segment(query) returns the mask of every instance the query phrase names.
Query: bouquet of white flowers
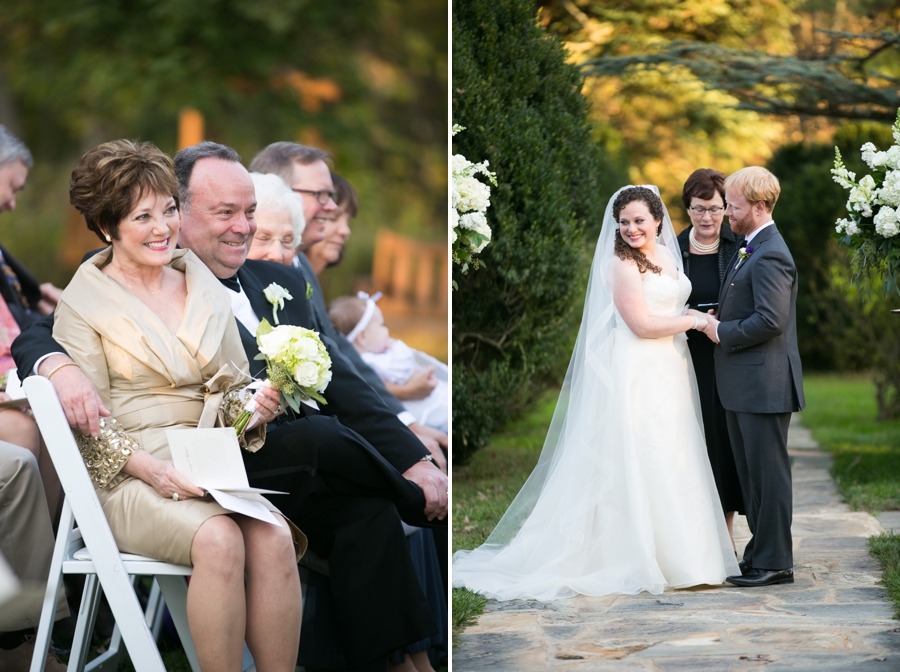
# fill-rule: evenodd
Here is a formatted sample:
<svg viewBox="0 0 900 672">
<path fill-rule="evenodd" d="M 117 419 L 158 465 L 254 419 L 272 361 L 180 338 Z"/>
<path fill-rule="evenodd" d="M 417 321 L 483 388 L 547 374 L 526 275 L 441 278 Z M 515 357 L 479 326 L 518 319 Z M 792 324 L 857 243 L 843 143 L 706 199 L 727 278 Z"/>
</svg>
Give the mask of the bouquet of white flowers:
<svg viewBox="0 0 900 672">
<path fill-rule="evenodd" d="M 858 280 L 861 275 L 870 270 L 882 270 L 884 274 L 884 294 L 899 293 L 897 279 L 900 274 L 900 188 L 900 109 L 893 127 L 894 144 L 887 151 L 878 151 L 873 143 L 865 143 L 861 148 L 861 156 L 872 172 L 856 182 L 856 174 L 846 169 L 839 149 L 835 147 L 835 159 L 832 173 L 834 181 L 849 191 L 847 205 L 848 217 L 837 219 L 836 228 L 840 244 L 853 249 L 854 280 Z"/>
<path fill-rule="evenodd" d="M 260 352 L 255 359 L 266 359 L 268 383 L 279 391 L 281 404 L 299 412 L 299 404 L 314 399 L 323 404 L 328 404 L 322 395 L 331 380 L 331 359 L 317 332 L 307 329 L 290 325 L 282 325 L 273 328 L 264 318 L 257 329 L 256 337 Z M 234 428 L 239 436 L 243 433 L 256 410 L 255 402 L 251 400 L 235 420 Z"/>
<path fill-rule="evenodd" d="M 477 268 L 483 263 L 474 259 L 474 255 L 482 251 L 491 240 L 491 232 L 485 213 L 490 204 L 490 187 L 477 179 L 476 175 L 483 174 L 493 185 L 497 187 L 496 175 L 488 170 L 488 162 L 473 163 L 460 154 L 454 154 L 452 158 L 452 198 L 450 220 L 453 261 L 461 266 L 464 273 L 471 267 Z M 453 125 L 453 136 L 463 130 L 462 126 Z"/>
</svg>

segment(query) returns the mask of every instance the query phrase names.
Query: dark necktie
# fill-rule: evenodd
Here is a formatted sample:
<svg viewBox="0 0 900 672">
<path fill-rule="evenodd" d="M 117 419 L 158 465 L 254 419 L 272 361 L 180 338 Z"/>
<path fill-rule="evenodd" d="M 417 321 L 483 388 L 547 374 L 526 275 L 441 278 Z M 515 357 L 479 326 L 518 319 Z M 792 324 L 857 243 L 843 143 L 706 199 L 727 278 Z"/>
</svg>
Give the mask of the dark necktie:
<svg viewBox="0 0 900 672">
<path fill-rule="evenodd" d="M 236 275 L 229 278 L 219 278 L 219 280 L 224 286 L 233 291 L 239 293 L 241 289 L 239 282 Z"/>
<path fill-rule="evenodd" d="M 21 284 L 17 276 L 13 270 L 0 253 L 0 267 L 13 291 L 14 295 L 24 308 L 30 309 L 29 303 L 24 295 Z"/>
</svg>

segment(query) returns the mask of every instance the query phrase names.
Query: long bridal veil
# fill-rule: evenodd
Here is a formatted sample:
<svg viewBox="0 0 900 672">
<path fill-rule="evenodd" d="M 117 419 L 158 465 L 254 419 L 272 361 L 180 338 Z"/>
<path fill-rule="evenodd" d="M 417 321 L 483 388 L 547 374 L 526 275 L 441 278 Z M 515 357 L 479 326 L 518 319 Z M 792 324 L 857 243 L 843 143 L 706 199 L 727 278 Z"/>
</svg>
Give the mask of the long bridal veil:
<svg viewBox="0 0 900 672">
<path fill-rule="evenodd" d="M 618 225 L 613 216 L 613 204 L 621 189 L 609 200 L 593 259 L 580 331 L 538 464 L 484 545 L 472 551 L 459 551 L 453 558 L 453 585 L 468 588 L 500 600 L 519 598 L 554 599 L 577 594 L 635 593 L 644 590 L 659 593 L 668 584 L 656 562 L 650 508 L 638 493 L 642 486 L 640 470 L 636 465 L 634 438 L 622 413 L 621 397 L 629 391 L 617 388 L 615 368 L 624 364 L 613 360 L 616 320 L 609 274 Z M 679 271 L 683 271 L 681 254 L 670 217 L 665 210 L 658 243 L 671 252 Z M 690 370 L 694 407 L 684 400 L 689 413 L 699 414 L 696 383 Z M 652 413 L 647 413 L 646 422 L 655 422 Z M 658 194 L 656 186 L 646 187 Z"/>
</svg>

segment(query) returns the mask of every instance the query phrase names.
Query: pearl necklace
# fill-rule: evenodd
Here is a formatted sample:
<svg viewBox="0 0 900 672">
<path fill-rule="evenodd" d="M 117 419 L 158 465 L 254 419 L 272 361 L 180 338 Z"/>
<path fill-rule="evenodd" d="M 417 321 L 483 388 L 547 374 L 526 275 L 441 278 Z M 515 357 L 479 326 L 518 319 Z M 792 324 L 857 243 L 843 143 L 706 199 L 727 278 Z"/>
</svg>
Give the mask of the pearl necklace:
<svg viewBox="0 0 900 672">
<path fill-rule="evenodd" d="M 718 249 L 720 242 L 720 235 L 712 244 L 702 244 L 698 242 L 695 236 L 695 229 L 692 227 L 689 234 L 690 243 L 700 252 L 713 252 Z"/>
</svg>

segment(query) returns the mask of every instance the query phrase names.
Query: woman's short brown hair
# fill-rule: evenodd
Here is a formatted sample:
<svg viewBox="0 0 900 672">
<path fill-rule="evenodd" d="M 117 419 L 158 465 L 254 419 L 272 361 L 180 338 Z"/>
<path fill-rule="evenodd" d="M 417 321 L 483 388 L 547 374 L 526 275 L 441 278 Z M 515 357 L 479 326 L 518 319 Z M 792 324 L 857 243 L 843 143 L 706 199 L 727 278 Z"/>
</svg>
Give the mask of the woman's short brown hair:
<svg viewBox="0 0 900 672">
<path fill-rule="evenodd" d="M 122 139 L 101 144 L 87 152 L 71 175 L 70 186 L 70 202 L 84 217 L 89 229 L 106 242 L 105 235 L 118 240 L 118 225 L 131 211 L 140 198 L 148 192 L 173 197 L 178 205 L 178 192 L 172 159 L 150 142 L 141 143 Z"/>
<path fill-rule="evenodd" d="M 724 206 L 726 202 L 724 184 L 726 177 L 722 172 L 712 169 L 698 169 L 693 172 L 684 184 L 682 196 L 682 200 L 686 209 L 690 208 L 693 197 L 705 200 L 712 199 L 717 192 L 721 197 Z"/>
</svg>

